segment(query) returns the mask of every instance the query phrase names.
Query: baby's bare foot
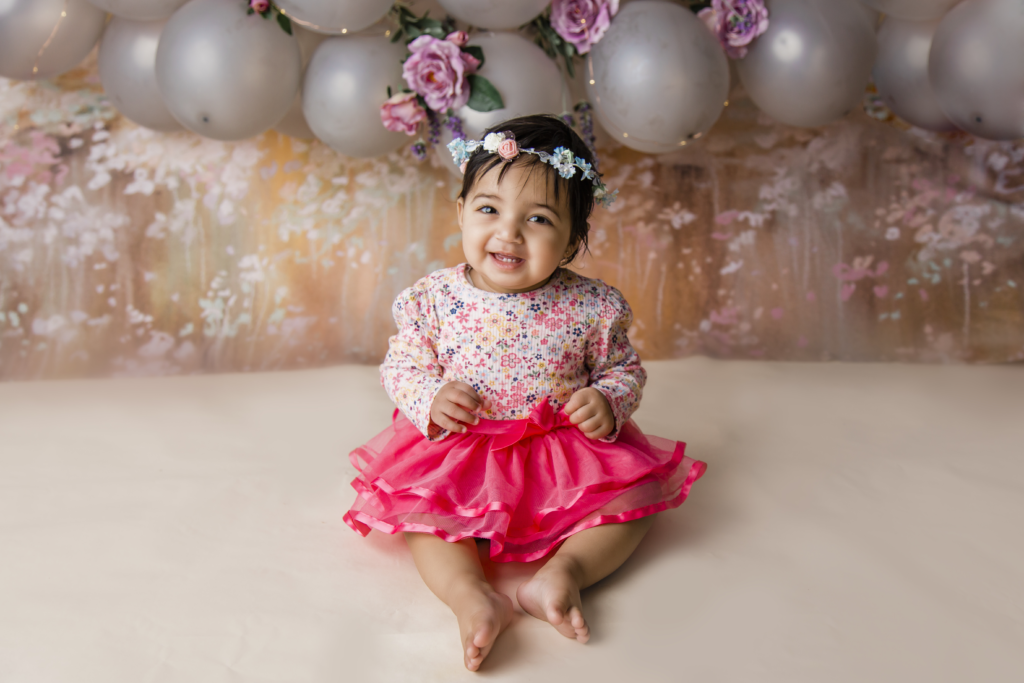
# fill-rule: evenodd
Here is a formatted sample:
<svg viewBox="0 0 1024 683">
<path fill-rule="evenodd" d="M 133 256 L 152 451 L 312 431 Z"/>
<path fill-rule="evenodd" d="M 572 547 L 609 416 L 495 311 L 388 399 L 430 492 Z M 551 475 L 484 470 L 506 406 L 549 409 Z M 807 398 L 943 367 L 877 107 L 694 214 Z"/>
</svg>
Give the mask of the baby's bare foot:
<svg viewBox="0 0 1024 683">
<path fill-rule="evenodd" d="M 488 586 L 473 586 L 466 589 L 459 600 L 452 607 L 458 620 L 464 651 L 465 667 L 471 671 L 476 671 L 488 655 L 497 637 L 510 623 L 513 613 L 513 604 L 509 597 L 492 589 Z"/>
<path fill-rule="evenodd" d="M 581 643 L 586 643 L 589 639 L 589 628 L 582 614 L 582 607 L 578 583 L 564 563 L 552 560 L 538 571 L 534 578 L 520 585 L 516 594 L 519 604 L 528 614 L 552 624 L 560 633 L 569 638 L 574 638 Z"/>
</svg>

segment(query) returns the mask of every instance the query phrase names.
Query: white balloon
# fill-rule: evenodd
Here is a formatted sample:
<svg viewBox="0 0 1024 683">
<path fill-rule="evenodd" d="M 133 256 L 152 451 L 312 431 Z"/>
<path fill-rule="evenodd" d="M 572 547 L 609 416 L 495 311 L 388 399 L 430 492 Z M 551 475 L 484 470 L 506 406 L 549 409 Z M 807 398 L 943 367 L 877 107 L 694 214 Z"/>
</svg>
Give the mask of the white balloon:
<svg viewBox="0 0 1024 683">
<path fill-rule="evenodd" d="M 926 21 L 940 18 L 960 0 L 860 0 L 865 4 L 872 8 L 889 16 L 901 19 L 917 21 Z"/>
<path fill-rule="evenodd" d="M 184 5 L 187 0 L 88 0 L 95 6 L 118 17 L 141 21 L 163 19 L 170 17 L 177 9 Z"/>
<path fill-rule="evenodd" d="M 492 29 L 514 29 L 528 23 L 541 14 L 548 5 L 551 0 L 438 0 L 443 8 L 455 18 L 477 28 Z"/>
<path fill-rule="evenodd" d="M 719 43 L 703 23 L 692 12 L 678 5 L 650 1 L 632 3 L 621 9 L 605 35 L 588 56 L 586 78 L 588 98 L 601 125 L 620 142 L 634 149 L 650 153 L 661 153 L 673 151 L 708 130 L 718 118 L 728 97 L 729 79 L 728 61 Z"/>
<path fill-rule="evenodd" d="M 306 120 L 302 107 L 302 93 L 300 88 L 294 99 L 291 107 L 286 115 L 274 128 L 277 132 L 296 138 L 308 140 L 316 137 Z M 303 68 L 303 79 L 309 62 L 319 45 L 328 37 L 324 34 L 316 33 L 293 25 L 293 32 L 299 44 Z"/>
<path fill-rule="evenodd" d="M 387 130 L 381 121 L 380 108 L 387 98 L 387 87 L 398 93 L 404 86 L 401 61 L 407 52 L 404 45 L 390 42 L 388 37 L 353 36 L 328 38 L 317 49 L 307 69 L 303 85 L 303 109 L 307 123 L 319 139 L 338 152 L 353 157 L 375 157 L 395 150 L 411 141 L 408 135 Z"/>
<path fill-rule="evenodd" d="M 0 76 L 21 80 L 47 79 L 68 71 L 78 65 L 92 49 L 102 34 L 107 15 L 85 0 L 0 0 Z"/>
<path fill-rule="evenodd" d="M 164 103 L 156 82 L 155 64 L 158 45 L 166 20 L 147 21 L 139 22 L 115 17 L 107 26 L 100 44 L 98 59 L 98 72 L 106 94 L 120 113 L 137 124 L 158 131 L 172 131 L 181 129 L 181 125 L 173 116 Z"/>
<path fill-rule="evenodd" d="M 947 131 L 955 128 L 943 112 L 931 86 L 928 75 L 929 55 L 934 34 L 939 24 L 937 20 L 925 22 L 907 21 L 889 17 L 884 22 L 878 33 L 879 49 L 873 72 L 873 79 L 884 102 L 894 113 L 915 126 L 934 131 Z"/>
<path fill-rule="evenodd" d="M 463 130 L 468 137 L 476 139 L 488 128 L 507 119 L 530 114 L 559 114 L 572 107 L 568 99 L 568 91 L 557 65 L 536 45 L 515 33 L 484 33 L 474 35 L 468 44 L 482 47 L 486 61 L 477 74 L 491 81 L 502 97 L 505 107 L 489 112 L 479 112 L 464 106 L 455 112 L 463 121 Z"/>
<path fill-rule="evenodd" d="M 299 88 L 302 67 L 300 50 L 296 39 L 282 30 L 276 23 L 257 14 L 247 15 L 243 5 L 236 0 L 192 0 L 173 15 L 164 28 L 157 51 L 156 64 L 157 82 L 164 101 L 176 119 L 193 132 L 216 140 L 239 140 L 262 133 L 276 124 L 285 116 Z"/>
<path fill-rule="evenodd" d="M 276 0 L 277 6 L 297 24 L 306 29 L 320 33 L 337 35 L 352 33 L 367 28 L 384 17 L 392 6 L 394 0 Z"/>
<path fill-rule="evenodd" d="M 877 51 L 875 28 L 864 11 L 851 0 L 767 0 L 770 22 L 766 32 L 753 41 L 746 57 L 735 62 L 739 76 L 753 102 L 775 120 L 788 125 L 807 127 L 824 125 L 845 115 L 861 104 Z"/>
<path fill-rule="evenodd" d="M 933 40 L 929 60 L 929 77 L 941 108 L 956 126 L 982 138 L 997 140 L 1008 140 L 1024 137 L 1024 4 L 1019 0 L 965 0 L 942 18 Z"/>
</svg>

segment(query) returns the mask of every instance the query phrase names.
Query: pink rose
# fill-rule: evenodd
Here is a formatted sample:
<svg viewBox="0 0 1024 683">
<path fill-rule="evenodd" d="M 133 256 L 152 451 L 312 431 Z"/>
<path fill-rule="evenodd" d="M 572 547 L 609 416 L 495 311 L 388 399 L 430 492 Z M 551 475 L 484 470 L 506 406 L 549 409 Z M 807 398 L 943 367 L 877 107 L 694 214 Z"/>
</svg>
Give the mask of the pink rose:
<svg viewBox="0 0 1024 683">
<path fill-rule="evenodd" d="M 769 25 L 769 15 L 764 0 L 712 0 L 712 6 L 701 10 L 698 15 L 718 38 L 728 56 L 734 59 L 740 59 L 746 56 L 749 44 L 766 31 Z"/>
<path fill-rule="evenodd" d="M 250 0 L 249 7 L 258 13 L 263 13 L 268 10 L 270 5 L 269 0 Z"/>
<path fill-rule="evenodd" d="M 468 41 L 468 34 L 464 31 L 454 31 L 446 36 L 445 40 L 453 43 L 460 48 L 465 46 Z"/>
<path fill-rule="evenodd" d="M 552 0 L 550 20 L 553 29 L 565 40 L 574 46 L 579 54 L 586 54 L 603 36 L 610 24 L 611 19 L 618 11 L 619 0 Z"/>
<path fill-rule="evenodd" d="M 471 55 L 465 53 L 453 42 L 438 39 L 424 34 L 407 45 L 411 53 L 403 67 L 403 76 L 410 88 L 422 96 L 430 109 L 443 112 L 450 108 L 457 109 L 465 105 L 470 98 L 470 87 L 467 81 L 467 76 L 474 73 L 480 65 L 479 61 Z"/>
<path fill-rule="evenodd" d="M 417 132 L 418 124 L 427 117 L 427 111 L 419 104 L 415 93 L 399 93 L 388 99 L 381 107 L 380 112 L 383 125 L 389 130 L 413 135 Z"/>
<path fill-rule="evenodd" d="M 507 138 L 500 143 L 497 149 L 497 152 L 502 159 L 507 160 L 515 159 L 519 154 L 518 146 L 515 140 L 510 138 Z"/>
</svg>

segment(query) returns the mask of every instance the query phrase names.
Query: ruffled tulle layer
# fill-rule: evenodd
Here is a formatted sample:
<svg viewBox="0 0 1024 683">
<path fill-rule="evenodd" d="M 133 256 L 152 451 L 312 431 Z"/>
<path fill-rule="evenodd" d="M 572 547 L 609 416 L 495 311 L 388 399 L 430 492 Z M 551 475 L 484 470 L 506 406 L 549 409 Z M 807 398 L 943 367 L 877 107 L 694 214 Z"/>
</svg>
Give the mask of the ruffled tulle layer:
<svg viewBox="0 0 1024 683">
<path fill-rule="evenodd" d="M 351 483 L 359 495 L 344 520 L 364 537 L 372 528 L 392 534 L 405 531 L 430 533 L 452 542 L 471 537 L 490 539 L 490 557 L 497 561 L 530 561 L 543 557 L 569 536 L 596 525 L 629 521 L 680 505 L 706 469 L 705 463 L 684 456 L 685 443 L 644 435 L 632 420 L 623 426 L 614 444 L 587 439 L 562 411 L 555 412 L 547 401 L 539 402 L 528 419 L 511 421 L 483 420 L 464 434 L 452 434 L 438 442 L 430 442 L 396 409 L 392 425 L 349 455 L 360 475 Z"/>
</svg>

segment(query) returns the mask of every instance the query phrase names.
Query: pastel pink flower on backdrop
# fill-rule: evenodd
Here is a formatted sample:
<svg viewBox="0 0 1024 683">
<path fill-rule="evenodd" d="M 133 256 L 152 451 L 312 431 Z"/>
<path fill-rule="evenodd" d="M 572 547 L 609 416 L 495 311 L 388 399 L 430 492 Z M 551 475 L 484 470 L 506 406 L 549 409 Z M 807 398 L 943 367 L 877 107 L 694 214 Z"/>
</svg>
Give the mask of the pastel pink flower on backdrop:
<svg viewBox="0 0 1024 683">
<path fill-rule="evenodd" d="M 518 145 L 514 139 L 508 138 L 501 142 L 498 147 L 497 152 L 502 159 L 507 160 L 515 159 L 519 154 Z"/>
<path fill-rule="evenodd" d="M 268 10 L 270 5 L 269 0 L 250 0 L 249 5 L 255 12 L 262 13 Z"/>
<path fill-rule="evenodd" d="M 426 119 L 427 113 L 417 100 L 416 93 L 399 93 L 388 99 L 381 108 L 381 117 L 384 127 L 392 131 L 405 133 L 413 136 L 417 131 L 419 123 Z"/>
<path fill-rule="evenodd" d="M 619 0 L 552 0 L 551 7 L 550 23 L 559 36 L 574 46 L 579 54 L 586 54 L 603 36 L 609 27 L 612 17 L 618 12 Z"/>
<path fill-rule="evenodd" d="M 697 14 L 717 37 L 730 58 L 737 59 L 745 57 L 750 43 L 767 30 L 769 23 L 769 14 L 763 0 L 712 0 L 712 6 L 702 10 Z"/>
<path fill-rule="evenodd" d="M 430 109 L 441 112 L 462 107 L 468 102 L 470 95 L 470 87 L 466 77 L 476 72 L 480 65 L 479 60 L 467 53 L 463 52 L 456 43 L 448 40 L 441 40 L 428 35 L 422 35 L 408 44 L 411 54 L 403 65 L 403 77 L 411 89 L 422 96 Z"/>
</svg>

